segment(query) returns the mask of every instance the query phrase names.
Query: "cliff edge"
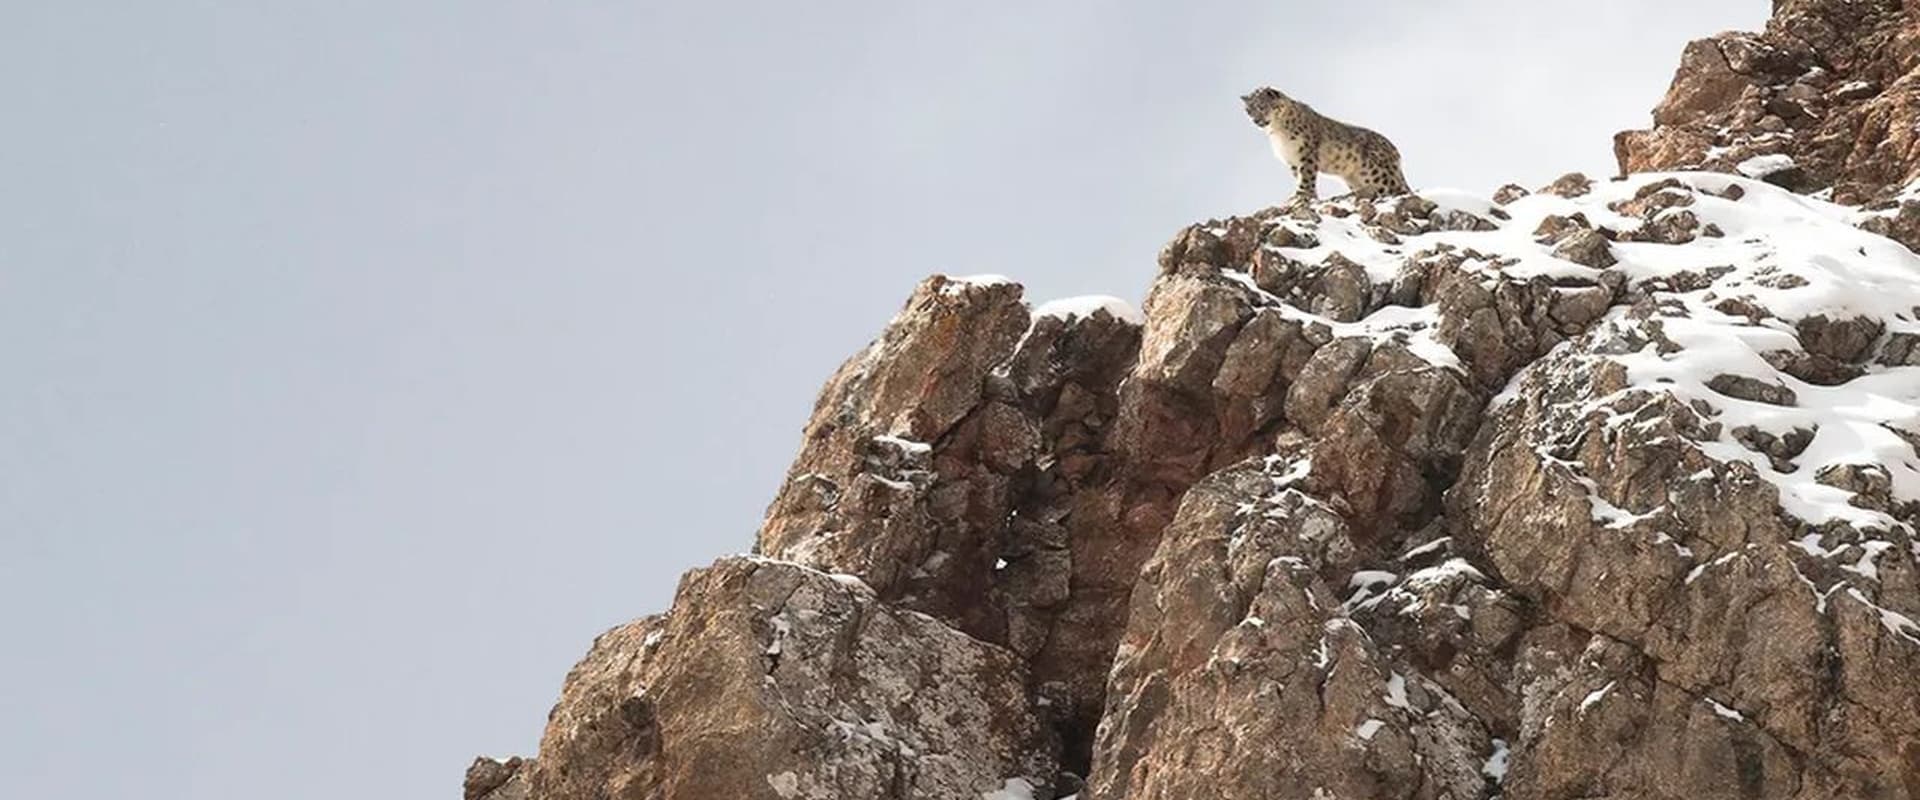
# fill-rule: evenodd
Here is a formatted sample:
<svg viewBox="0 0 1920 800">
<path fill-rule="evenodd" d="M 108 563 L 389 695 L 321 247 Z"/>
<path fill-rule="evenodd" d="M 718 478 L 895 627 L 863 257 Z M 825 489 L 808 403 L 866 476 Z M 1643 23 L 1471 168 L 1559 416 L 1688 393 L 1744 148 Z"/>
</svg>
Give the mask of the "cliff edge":
<svg viewBox="0 0 1920 800">
<path fill-rule="evenodd" d="M 1616 138 L 1624 178 L 1565 177 L 1534 192 L 1510 185 L 1489 198 L 1440 190 L 1370 201 L 1347 198 L 1193 224 L 1166 245 L 1142 310 L 1103 296 L 1033 305 L 1004 277 L 929 277 L 880 336 L 828 380 L 752 551 L 686 574 L 670 610 L 606 632 L 568 676 L 535 759 L 477 760 L 466 780 L 467 800 L 985 798 L 989 800 L 1627 798 L 1920 798 L 1920 266 L 1912 85 L 1919 18 L 1899 2 L 1780 1 L 1765 33 L 1723 35 L 1691 44 L 1652 128 Z"/>
</svg>

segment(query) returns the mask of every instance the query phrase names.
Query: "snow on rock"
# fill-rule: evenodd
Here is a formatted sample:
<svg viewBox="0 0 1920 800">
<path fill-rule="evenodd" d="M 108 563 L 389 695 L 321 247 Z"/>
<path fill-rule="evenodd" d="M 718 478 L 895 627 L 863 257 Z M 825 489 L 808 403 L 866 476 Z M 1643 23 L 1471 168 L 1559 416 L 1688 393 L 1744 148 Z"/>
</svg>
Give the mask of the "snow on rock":
<svg viewBox="0 0 1920 800">
<path fill-rule="evenodd" d="M 998 790 L 981 794 L 982 800 L 1034 800 L 1034 785 L 1025 779 L 1021 778 L 1011 778 L 1006 780 L 1003 786 Z"/>
<path fill-rule="evenodd" d="M 1553 720 L 1546 698 L 1567 697 L 1559 721 L 1520 731 L 1513 758 L 1601 746 L 1604 728 L 1628 709 L 1648 727 L 1616 753 L 1622 764 L 1656 759 L 1677 735 L 1707 745 L 1754 733 L 1743 726 L 1684 727 L 1685 710 L 1711 690 L 1716 714 L 1745 708 L 1745 722 L 1802 753 L 1863 752 L 1881 766 L 1900 761 L 1885 741 L 1920 736 L 1920 714 L 1904 707 L 1858 731 L 1816 728 L 1805 721 L 1841 717 L 1860 692 L 1823 682 L 1805 654 L 1819 653 L 1826 670 L 1873 676 L 1874 692 L 1910 692 L 1920 653 L 1914 526 L 1920 514 L 1920 256 L 1861 226 L 1868 213 L 1737 175 L 1666 172 L 1511 198 L 1495 230 L 1436 233 L 1518 271 L 1589 230 L 1597 237 L 1567 252 L 1593 264 L 1617 289 L 1597 322 L 1522 366 L 1501 388 L 1448 496 L 1448 529 L 1502 589 L 1551 606 L 1554 620 L 1612 644 L 1612 657 L 1570 663 L 1567 677 L 1537 693 L 1535 720 Z M 1769 748 L 1765 783 L 1788 794 L 1818 783 L 1820 796 L 1869 796 L 1887 786 L 1869 777 L 1828 778 Z M 1614 794 L 1641 794 L 1621 783 L 1608 779 Z"/>
<path fill-rule="evenodd" d="M 1350 610 L 1367 608 L 1387 596 L 1387 589 L 1398 579 L 1394 573 L 1377 570 L 1362 570 L 1353 573 L 1349 581 L 1349 587 L 1352 591 L 1349 597 L 1343 604 L 1343 608 Z"/>
<path fill-rule="evenodd" d="M 1730 720 L 1743 722 L 1747 719 L 1741 713 L 1718 702 L 1708 697 L 1706 701 L 1717 716 Z"/>
<path fill-rule="evenodd" d="M 1589 693 L 1582 700 L 1579 706 L 1580 712 L 1585 713 L 1598 704 L 1615 688 L 1617 682 L 1610 681 L 1600 688 Z"/>
<path fill-rule="evenodd" d="M 769 643 L 763 651 L 764 655 L 775 657 L 781 655 L 786 637 L 790 634 L 792 629 L 789 621 L 783 613 L 770 617 L 768 621 L 772 631 Z"/>
<path fill-rule="evenodd" d="M 950 282 L 967 286 L 982 287 L 1015 284 L 1013 279 L 1004 275 L 988 273 L 958 276 L 947 276 Z"/>
<path fill-rule="evenodd" d="M 729 557 L 689 574 L 679 585 L 672 613 L 616 629 L 597 639 L 588 655 L 568 677 L 531 775 L 536 797 L 602 797 L 609 785 L 629 786 L 641 796 L 826 798 L 890 796 L 901 768 L 911 770 L 925 796 L 968 797 L 1015 774 L 1045 781 L 1055 770 L 1048 735 L 1032 711 L 1024 682 L 1025 670 L 1012 653 L 956 631 L 932 617 L 893 607 L 818 570 L 765 557 Z M 699 769 L 655 770 L 651 760 L 664 750 Z M 675 648 L 648 653 L 643 642 L 663 625 Z"/>
<path fill-rule="evenodd" d="M 1048 317 L 1058 318 L 1067 321 L 1077 318 L 1092 317 L 1095 313 L 1103 311 L 1115 318 L 1134 325 L 1145 325 L 1146 317 L 1140 310 L 1123 299 L 1105 295 L 1086 295 L 1059 299 L 1047 302 L 1034 309 L 1032 313 L 1035 318 Z"/>
<path fill-rule="evenodd" d="M 1383 698 L 1388 705 L 1411 713 L 1417 713 L 1409 701 L 1406 689 L 1406 677 L 1398 672 L 1393 672 L 1390 676 L 1387 683 L 1387 691 Z"/>
<path fill-rule="evenodd" d="M 1792 157 L 1784 154 L 1772 154 L 1751 157 L 1741 162 L 1734 167 L 1738 174 L 1757 179 L 1793 168 L 1797 166 Z"/>
<path fill-rule="evenodd" d="M 903 453 L 918 455 L 930 453 L 933 448 L 929 443 L 914 441 L 891 435 L 881 435 L 873 437 L 873 441 L 899 449 Z"/>
<path fill-rule="evenodd" d="M 1486 575 L 1462 558 L 1451 558 L 1438 565 L 1422 569 L 1408 575 L 1405 580 L 1405 584 L 1415 587 L 1441 583 L 1455 578 L 1462 577 L 1477 581 L 1486 581 Z"/>
<path fill-rule="evenodd" d="M 1503 783 L 1507 774 L 1510 754 L 1508 742 L 1504 739 L 1494 738 L 1491 742 L 1492 751 L 1484 763 L 1482 769 L 1483 774 L 1491 781 L 1496 784 Z"/>
<path fill-rule="evenodd" d="M 1611 246 L 1621 272 L 1647 293 L 1648 311 L 1634 316 L 1616 307 L 1602 331 L 1638 345 L 1608 357 L 1626 367 L 1633 391 L 1660 393 L 1710 409 L 1720 435 L 1700 445 L 1716 461 L 1746 463 L 1779 488 L 1785 511 L 1815 525 L 1833 521 L 1883 529 L 1896 523 L 1887 513 L 1853 502 L 1856 492 L 1820 479 L 1833 468 L 1869 464 L 1885 469 L 1893 500 L 1920 501 L 1920 460 L 1908 438 L 1920 431 L 1920 367 L 1872 363 L 1876 345 L 1890 336 L 1920 336 L 1920 258 L 1888 239 L 1854 228 L 1862 212 L 1797 195 L 1757 181 L 1717 174 L 1677 172 L 1596 185 L 1591 195 L 1570 199 L 1548 194 L 1531 195 L 1506 207 L 1513 219 L 1493 233 L 1447 233 L 1443 238 L 1518 259 L 1501 270 L 1509 274 L 1550 274 L 1536 265 L 1541 247 L 1517 238 L 1550 216 L 1584 215 L 1596 223 L 1629 232 L 1645 224 L 1613 210 L 1656 182 L 1672 183 L 1665 191 L 1687 198 L 1683 211 L 1724 234 L 1676 244 L 1616 240 Z M 1808 430 L 1812 437 L 1786 468 L 1737 439 L 1745 429 L 1777 437 Z M 1594 494 L 1594 518 L 1625 529 L 1656 514 L 1617 506 Z M 1606 396 L 1591 403 L 1597 409 L 1615 399 Z"/>
<path fill-rule="evenodd" d="M 1808 752 L 1866 752 L 1874 770 L 1895 763 L 1880 742 L 1920 733 L 1902 707 L 1818 730 L 1794 726 L 1854 708 L 1800 659 L 1820 652 L 1862 692 L 1901 687 L 1920 649 L 1912 522 L 1920 494 L 1920 257 L 1858 226 L 1867 214 L 1736 175 L 1673 173 L 1503 193 L 1501 203 L 1444 189 L 1377 201 L 1344 199 L 1189 228 L 1170 246 L 1144 312 L 1111 296 L 1074 297 L 1027 308 L 998 275 L 938 281 L 823 393 L 814 429 L 764 528 L 760 551 L 806 564 L 748 558 L 722 564 L 680 604 L 726 624 L 706 631 L 677 615 L 668 646 L 638 658 L 656 699 L 695 696 L 654 659 L 756 653 L 742 682 L 780 691 L 741 695 L 756 720 L 800 719 L 771 758 L 822 744 L 861 770 L 827 771 L 803 759 L 767 763 L 752 790 L 829 796 L 868 765 L 969 755 L 943 796 L 1023 800 L 1060 791 L 1040 727 L 1063 718 L 1094 739 L 1088 796 L 1201 796 L 1217 781 L 1277 796 L 1298 791 L 1288 771 L 1311 769 L 1329 796 L 1361 796 L 1379 775 L 1463 797 L 1498 790 L 1539 792 L 1535 753 L 1585 753 L 1603 731 L 1619 765 L 1645 761 L 1681 733 L 1702 752 L 1719 752 L 1729 731 Z M 583 672 L 560 717 L 571 725 L 611 709 L 597 683 L 631 683 L 614 669 Z M 839 662 L 843 638 L 910 679 L 901 684 Z M 1698 711 L 1745 724 L 1660 728 L 1663 701 Z M 935 710 L 1012 723 L 978 742 Z M 1836 771 L 1826 762 L 1788 774 L 1766 752 L 1768 789 Z M 1040 675 L 1069 689 L 1036 701 L 1024 681 Z M 630 643 L 614 638 L 591 658 L 616 664 Z M 1088 371 L 1077 353 L 1094 345 L 1113 358 Z M 1631 772 L 1610 772 L 1623 797 L 1640 788 Z M 935 708 L 900 686 L 942 692 Z M 1643 716 L 1648 729 L 1601 730 Z"/>
</svg>

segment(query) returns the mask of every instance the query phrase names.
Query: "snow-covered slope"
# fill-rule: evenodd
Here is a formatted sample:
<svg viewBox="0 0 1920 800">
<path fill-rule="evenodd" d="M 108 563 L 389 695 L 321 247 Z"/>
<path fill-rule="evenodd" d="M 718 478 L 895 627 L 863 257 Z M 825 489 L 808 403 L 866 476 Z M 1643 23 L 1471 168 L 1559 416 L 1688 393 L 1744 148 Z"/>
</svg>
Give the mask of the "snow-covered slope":
<svg viewBox="0 0 1920 800">
<path fill-rule="evenodd" d="M 1383 241 L 1357 216 L 1288 225 L 1317 239 L 1315 247 L 1274 247 L 1288 258 L 1312 264 L 1336 254 L 1362 264 L 1373 281 L 1390 285 L 1414 253 L 1452 247 L 1477 254 L 1466 262 L 1494 281 L 1539 280 L 1584 286 L 1600 285 L 1606 272 L 1618 273 L 1652 308 L 1637 317 L 1624 305 L 1610 313 L 1607 325 L 1657 327 L 1663 336 L 1633 352 L 1606 356 L 1627 366 L 1632 390 L 1664 392 L 1712 407 L 1721 435 L 1703 444 L 1716 459 L 1746 461 L 1780 488 L 1785 509 L 1814 525 L 1834 520 L 1879 527 L 1896 524 L 1887 514 L 1849 504 L 1852 493 L 1816 482 L 1815 475 L 1842 464 L 1872 464 L 1886 469 L 1895 500 L 1920 501 L 1920 462 L 1908 437 L 1920 436 L 1920 367 L 1908 365 L 1906 347 L 1920 335 L 1920 259 L 1896 242 L 1854 227 L 1872 214 L 1798 195 L 1764 183 L 1717 173 L 1672 173 L 1599 183 L 1581 197 L 1535 194 L 1501 206 L 1480 197 L 1445 190 L 1419 193 L 1441 210 L 1464 212 L 1488 223 L 1492 230 L 1440 230 Z M 1775 364 L 1798 364 L 1805 349 L 1798 325 L 1816 317 L 1856 333 L 1845 355 L 1858 375 L 1809 383 Z M 1607 245 L 1616 263 L 1600 270 L 1561 257 L 1537 234 L 1548 219 L 1577 216 L 1620 239 Z M 1404 331 L 1412 343 L 1430 340 L 1437 309 L 1387 306 L 1356 323 L 1322 322 L 1339 335 Z M 1749 427 L 1782 438 L 1803 430 L 1813 437 L 1784 471 L 1734 439 L 1733 430 Z M 1650 226 L 1685 214 L 1719 233 L 1675 243 L 1629 240 Z M 1708 386 L 1723 375 L 1787 390 L 1767 397 L 1792 399 L 1792 403 L 1771 403 L 1725 394 Z M 1642 219 L 1615 209 L 1650 199 L 1675 202 Z M 1415 347 L 1435 364 L 1458 365 L 1451 352 Z M 1275 298 L 1283 313 L 1298 320 L 1315 318 Z"/>
</svg>

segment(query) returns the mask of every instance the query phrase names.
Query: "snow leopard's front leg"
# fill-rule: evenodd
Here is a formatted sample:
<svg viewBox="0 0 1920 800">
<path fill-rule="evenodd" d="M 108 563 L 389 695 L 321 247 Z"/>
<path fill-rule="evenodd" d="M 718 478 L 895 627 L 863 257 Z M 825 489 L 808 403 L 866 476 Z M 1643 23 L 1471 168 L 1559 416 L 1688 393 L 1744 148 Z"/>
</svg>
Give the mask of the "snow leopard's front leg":
<svg viewBox="0 0 1920 800">
<path fill-rule="evenodd" d="M 1317 198 L 1317 179 L 1319 172 L 1319 138 L 1309 136 L 1302 139 L 1297 160 L 1293 167 L 1298 186 L 1293 196 L 1287 204 L 1288 208 L 1309 207 Z"/>
</svg>

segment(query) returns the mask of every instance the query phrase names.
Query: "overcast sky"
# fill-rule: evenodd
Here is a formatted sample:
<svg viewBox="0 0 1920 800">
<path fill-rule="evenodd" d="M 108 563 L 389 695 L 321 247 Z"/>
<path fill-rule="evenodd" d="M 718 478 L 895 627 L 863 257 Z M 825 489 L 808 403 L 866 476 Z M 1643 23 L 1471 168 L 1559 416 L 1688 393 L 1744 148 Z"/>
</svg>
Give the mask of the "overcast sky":
<svg viewBox="0 0 1920 800">
<path fill-rule="evenodd" d="M 11 3 L 0 24 L 0 626 L 0 783 L 17 798 L 451 798 L 472 754 L 531 753 L 563 675 L 601 629 L 665 607 L 680 571 L 748 546 L 822 380 L 878 331 L 924 274 L 995 272 L 1022 278 L 1035 301 L 1084 292 L 1142 296 L 1159 246 L 1184 223 L 1276 203 L 1292 188 L 1236 97 L 1261 82 L 1395 138 L 1413 185 L 1486 191 L 1511 180 L 1535 186 L 1571 169 L 1611 174 L 1610 134 L 1644 124 L 1689 38 L 1762 22 L 1764 0 L 1132 3 L 546 2 L 480 0 Z"/>
</svg>

